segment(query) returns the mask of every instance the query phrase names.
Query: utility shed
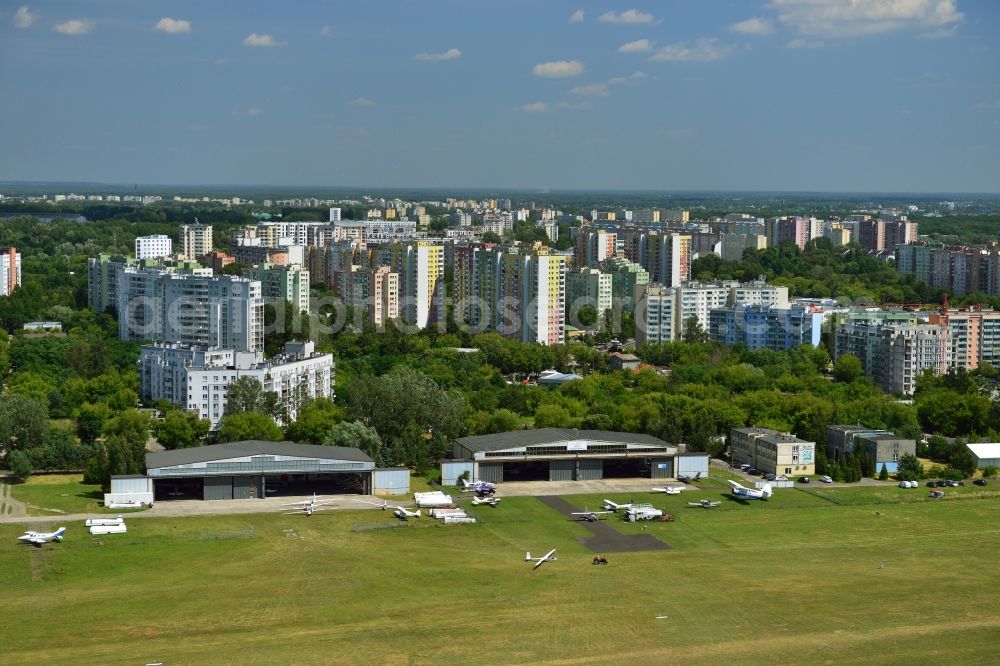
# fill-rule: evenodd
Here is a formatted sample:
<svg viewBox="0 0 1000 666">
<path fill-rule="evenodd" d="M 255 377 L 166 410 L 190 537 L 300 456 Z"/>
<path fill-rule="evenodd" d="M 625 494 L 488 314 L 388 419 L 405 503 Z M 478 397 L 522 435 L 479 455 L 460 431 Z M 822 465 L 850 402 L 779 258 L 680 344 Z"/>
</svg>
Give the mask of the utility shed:
<svg viewBox="0 0 1000 666">
<path fill-rule="evenodd" d="M 351 447 L 337 447 L 251 440 L 169 451 L 146 453 L 147 475 L 153 484 L 157 500 L 184 499 L 262 499 L 270 495 L 293 495 L 355 493 L 370 494 L 374 485 L 375 466 L 371 458 L 359 449 Z"/>
<path fill-rule="evenodd" d="M 613 478 L 669 478 L 677 467 L 674 462 L 678 449 L 657 438 L 644 434 L 607 431 L 544 428 L 533 430 L 523 430 L 457 439 L 453 443 L 453 461 L 442 461 L 442 481 L 447 485 L 464 471 L 471 471 L 471 479 L 494 483 L 521 480 L 580 481 Z M 703 465 L 707 472 L 707 455 Z M 469 470 L 469 460 L 474 468 Z"/>
</svg>

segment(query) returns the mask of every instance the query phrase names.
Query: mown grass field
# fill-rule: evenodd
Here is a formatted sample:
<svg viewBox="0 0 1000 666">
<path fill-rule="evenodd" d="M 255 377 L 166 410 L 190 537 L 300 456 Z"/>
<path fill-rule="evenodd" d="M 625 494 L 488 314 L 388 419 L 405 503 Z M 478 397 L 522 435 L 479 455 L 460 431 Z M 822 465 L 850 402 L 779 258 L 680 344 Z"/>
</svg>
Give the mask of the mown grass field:
<svg viewBox="0 0 1000 666">
<path fill-rule="evenodd" d="M 687 508 L 686 503 L 702 497 L 720 499 L 721 490 L 632 497 L 672 511 L 678 520 L 644 526 L 672 546 L 670 551 L 610 555 L 610 566 L 592 566 L 590 553 L 576 541 L 586 530 L 531 498 L 506 498 L 498 509 L 476 508 L 484 520 L 477 525 L 352 532 L 353 523 L 389 520 L 380 512 L 331 512 L 311 517 L 269 514 L 175 519 L 133 518 L 127 534 L 92 538 L 81 524 L 72 524 L 64 542 L 38 550 L 15 543 L 19 528 L 0 525 L 0 588 L 5 591 L 0 646 L 3 663 L 68 663 L 263 664 L 280 663 L 409 664 L 463 662 L 595 664 L 843 663 L 997 663 L 1000 629 L 999 498 L 969 496 L 947 501 L 912 501 L 897 504 L 841 503 L 794 489 L 779 489 L 772 501 L 743 504 L 727 500 L 715 510 Z M 523 559 L 525 549 L 539 554 L 558 546 L 558 560 L 532 572 Z M 250 539 L 204 540 L 205 532 L 221 533 L 253 527 Z M 572 503 L 596 509 L 601 497 L 566 496 Z M 638 524 L 611 523 L 627 534 L 642 529 Z"/>
<path fill-rule="evenodd" d="M 25 482 L 12 485 L 12 497 L 27 504 L 29 516 L 57 516 L 61 514 L 96 512 L 103 512 L 103 492 L 99 484 L 83 484 L 81 474 L 50 474 L 30 476 Z"/>
</svg>

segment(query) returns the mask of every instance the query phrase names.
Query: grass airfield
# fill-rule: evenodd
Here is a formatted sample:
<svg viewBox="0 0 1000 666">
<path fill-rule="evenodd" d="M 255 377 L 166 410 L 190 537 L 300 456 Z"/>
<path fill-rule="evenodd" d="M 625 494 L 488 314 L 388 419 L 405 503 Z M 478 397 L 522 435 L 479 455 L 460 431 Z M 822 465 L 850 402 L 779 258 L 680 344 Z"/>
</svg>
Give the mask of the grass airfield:
<svg viewBox="0 0 1000 666">
<path fill-rule="evenodd" d="M 505 498 L 499 508 L 475 507 L 481 524 L 443 527 L 422 518 L 411 528 L 353 532 L 354 523 L 392 522 L 391 516 L 378 512 L 331 511 L 311 517 L 278 514 L 129 520 L 129 534 L 91 537 L 80 522 L 69 523 L 66 541 L 36 549 L 16 543 L 20 527 L 0 525 L 0 585 L 6 593 L 0 643 L 3 663 L 269 664 L 274 663 L 417 664 L 475 660 L 502 663 L 607 664 L 828 663 L 996 663 L 1000 632 L 999 495 L 964 488 L 941 501 L 925 500 L 926 489 L 901 490 L 892 504 L 867 488 L 807 491 L 779 488 L 770 501 L 745 504 L 726 499 L 717 509 L 687 508 L 687 501 L 722 498 L 722 484 L 707 483 L 706 489 L 676 496 L 636 493 L 630 497 L 675 513 L 674 523 L 627 524 L 612 515 L 610 523 L 627 535 L 644 529 L 672 546 L 670 551 L 609 554 L 609 566 L 592 566 L 592 553 L 577 542 L 587 531 L 531 497 Z M 525 549 L 539 556 L 554 546 L 559 559 L 534 571 L 523 560 Z M 602 497 L 565 496 L 580 508 L 599 509 Z M 233 534 L 253 527 L 252 538 L 212 539 Z"/>
</svg>

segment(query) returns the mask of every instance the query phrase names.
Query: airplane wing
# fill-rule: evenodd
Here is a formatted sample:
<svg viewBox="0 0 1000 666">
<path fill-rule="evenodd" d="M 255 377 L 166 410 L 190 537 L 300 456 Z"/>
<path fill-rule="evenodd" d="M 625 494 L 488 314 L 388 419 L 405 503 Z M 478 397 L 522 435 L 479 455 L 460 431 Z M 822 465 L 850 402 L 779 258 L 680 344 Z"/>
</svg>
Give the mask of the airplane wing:
<svg viewBox="0 0 1000 666">
<path fill-rule="evenodd" d="M 737 482 L 732 480 L 727 480 L 728 484 L 729 483 L 733 490 L 742 490 L 744 491 L 748 489 L 746 488 Z"/>
</svg>

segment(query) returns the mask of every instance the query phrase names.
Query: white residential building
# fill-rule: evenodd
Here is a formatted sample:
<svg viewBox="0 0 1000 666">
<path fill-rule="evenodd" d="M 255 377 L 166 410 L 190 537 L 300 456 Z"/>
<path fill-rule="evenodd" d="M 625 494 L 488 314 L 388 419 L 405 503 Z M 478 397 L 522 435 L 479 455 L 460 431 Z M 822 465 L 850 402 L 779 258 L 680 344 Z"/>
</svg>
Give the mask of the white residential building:
<svg viewBox="0 0 1000 666">
<path fill-rule="evenodd" d="M 9 296 L 21 283 L 22 276 L 21 269 L 21 254 L 13 247 L 8 247 L 0 250 L 0 296 Z"/>
<path fill-rule="evenodd" d="M 150 340 L 181 343 L 216 348 L 231 348 L 240 351 L 257 351 L 263 349 L 263 301 L 260 282 L 234 276 L 215 276 L 178 274 L 156 269 L 140 269 L 130 266 L 121 266 L 116 281 L 120 340 Z"/>
<path fill-rule="evenodd" d="M 288 342 L 284 353 L 265 361 L 262 352 L 241 352 L 230 349 L 208 349 L 181 344 L 158 344 L 143 346 L 140 350 L 139 374 L 141 399 L 147 402 L 164 399 L 211 422 L 213 429 L 217 428 L 220 420 L 225 415 L 229 385 L 241 377 L 251 377 L 261 383 L 264 391 L 273 391 L 278 395 L 290 421 L 296 418 L 298 409 L 303 399 L 333 396 L 334 364 L 332 355 L 316 353 L 313 342 Z"/>
<path fill-rule="evenodd" d="M 135 255 L 137 260 L 162 258 L 171 256 L 173 252 L 172 247 L 172 241 L 170 237 L 162 234 L 158 235 L 139 237 L 135 238 Z"/>
</svg>

